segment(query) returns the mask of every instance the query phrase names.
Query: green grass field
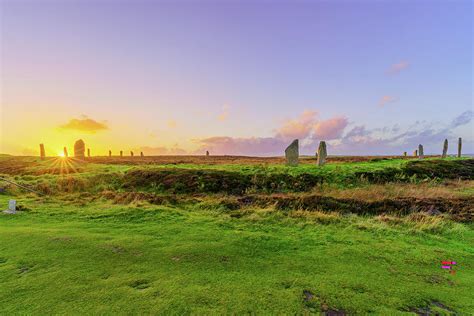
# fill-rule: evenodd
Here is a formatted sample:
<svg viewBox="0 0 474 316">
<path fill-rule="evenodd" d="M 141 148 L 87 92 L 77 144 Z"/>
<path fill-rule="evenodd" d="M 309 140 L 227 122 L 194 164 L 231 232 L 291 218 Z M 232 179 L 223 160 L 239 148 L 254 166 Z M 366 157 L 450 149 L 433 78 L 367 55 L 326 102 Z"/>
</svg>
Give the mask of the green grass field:
<svg viewBox="0 0 474 316">
<path fill-rule="evenodd" d="M 380 315 L 407 314 L 468 315 L 474 313 L 474 225 L 471 221 L 474 181 L 470 160 L 448 160 L 445 167 L 442 162 L 426 160 L 425 165 L 415 165 L 420 171 L 414 176 L 407 162 L 401 159 L 330 164 L 320 169 L 308 163 L 292 169 L 278 165 L 221 165 L 189 164 L 173 165 L 83 164 L 74 166 L 75 172 L 55 172 L 47 162 L 26 159 L 21 168 L 16 163 L 20 158 L 0 157 L 2 176 L 48 194 L 40 196 L 2 183 L 5 190 L 0 196 L 0 205 L 5 209 L 9 199 L 17 199 L 22 212 L 14 215 L 0 214 L 0 314 L 305 314 L 309 313 L 333 315 L 374 313 Z M 328 197 L 347 203 L 374 203 L 378 201 L 413 201 L 412 211 L 405 215 L 385 213 L 381 206 L 370 215 L 359 209 L 336 210 L 320 205 L 299 206 L 272 204 L 272 199 L 302 199 L 313 196 Z M 457 262 L 455 275 L 441 268 L 441 260 L 453 260 Z M 456 220 L 453 200 L 465 209 L 461 220 Z M 314 185 L 312 178 L 298 177 L 309 174 L 331 180 Z M 242 192 L 235 193 L 232 184 L 246 182 Z M 460 171 L 450 180 L 443 168 Z M 437 215 L 427 214 L 434 206 L 443 212 Z M 271 201 L 266 204 L 250 202 L 250 198 Z M 214 180 L 222 185 L 217 188 L 210 185 Z"/>
</svg>

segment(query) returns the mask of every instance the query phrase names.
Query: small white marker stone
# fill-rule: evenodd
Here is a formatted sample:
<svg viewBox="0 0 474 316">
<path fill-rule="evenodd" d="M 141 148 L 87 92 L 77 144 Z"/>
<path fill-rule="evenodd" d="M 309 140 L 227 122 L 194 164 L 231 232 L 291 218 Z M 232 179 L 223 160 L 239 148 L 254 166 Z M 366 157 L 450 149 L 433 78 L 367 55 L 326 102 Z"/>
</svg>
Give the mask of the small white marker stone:
<svg viewBox="0 0 474 316">
<path fill-rule="evenodd" d="M 9 210 L 4 211 L 4 213 L 11 214 L 16 214 L 16 200 L 9 200 L 8 209 Z"/>
</svg>

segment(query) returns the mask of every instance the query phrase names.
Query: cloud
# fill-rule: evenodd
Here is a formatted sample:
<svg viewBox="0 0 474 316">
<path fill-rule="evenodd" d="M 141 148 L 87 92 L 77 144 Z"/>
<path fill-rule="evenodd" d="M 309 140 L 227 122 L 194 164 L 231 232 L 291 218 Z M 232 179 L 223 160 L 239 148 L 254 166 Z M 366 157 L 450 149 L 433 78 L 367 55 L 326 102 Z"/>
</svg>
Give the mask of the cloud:
<svg viewBox="0 0 474 316">
<path fill-rule="evenodd" d="M 67 123 L 65 124 L 60 126 L 61 129 L 74 130 L 89 133 L 95 133 L 99 131 L 105 130 L 109 129 L 105 122 L 99 122 L 86 116 L 82 116 L 81 118 L 77 119 L 72 119 Z"/>
<path fill-rule="evenodd" d="M 452 128 L 468 124 L 474 119 L 473 111 L 466 111 L 457 116 L 450 122 L 443 124 L 437 122 L 417 121 L 407 127 L 403 128 L 398 124 L 381 128 L 369 128 L 364 125 L 356 125 L 348 129 L 350 125 L 348 118 L 341 116 L 330 118 L 326 120 L 318 120 L 318 112 L 306 110 L 297 119 L 291 119 L 284 121 L 271 137 L 241 137 L 219 136 L 191 140 L 197 145 L 197 150 L 187 151 L 181 148 L 177 144 L 171 147 L 141 147 L 138 151 L 142 151 L 147 155 L 174 155 L 197 154 L 202 155 L 207 150 L 214 155 L 280 156 L 284 155 L 284 150 L 294 138 L 300 138 L 300 154 L 305 155 L 313 155 L 320 140 L 326 140 L 329 154 L 360 155 L 374 155 L 401 154 L 405 151 L 411 154 L 418 144 L 424 144 L 426 154 L 441 152 L 443 139 L 448 138 L 451 152 L 455 148 L 452 142 L 456 141 L 458 136 L 453 133 Z M 474 142 L 469 139 L 464 139 L 465 153 L 474 149 Z"/>
<path fill-rule="evenodd" d="M 414 124 L 403 130 L 396 124 L 392 127 L 368 129 L 362 125 L 354 127 L 343 136 L 338 144 L 334 145 L 331 149 L 331 153 L 339 154 L 358 155 L 364 155 L 371 154 L 375 155 L 390 154 L 400 154 L 406 151 L 410 154 L 420 144 L 424 145 L 426 153 L 440 154 L 443 140 L 448 139 L 449 141 L 457 139 L 458 136 L 453 134 L 452 129 L 455 127 L 467 124 L 471 122 L 473 118 L 473 111 L 466 111 L 457 116 L 449 123 L 444 125 L 438 122 L 434 122 L 418 121 Z M 467 151 L 472 150 L 472 141 L 467 138 L 465 147 Z M 450 145 L 450 149 L 455 148 Z"/>
<path fill-rule="evenodd" d="M 337 117 L 323 121 L 318 122 L 314 127 L 314 133 L 313 138 L 324 140 L 331 140 L 335 139 L 340 138 L 344 130 L 348 124 L 348 121 L 346 117 Z"/>
<path fill-rule="evenodd" d="M 403 60 L 398 63 L 396 63 L 390 66 L 390 67 L 387 71 L 388 74 L 396 74 L 400 72 L 405 69 L 407 69 L 410 65 L 407 61 Z"/>
<path fill-rule="evenodd" d="M 379 106 L 383 107 L 384 106 L 389 103 L 393 103 L 398 101 L 399 99 L 398 97 L 386 95 L 382 97 L 379 102 Z"/>
<path fill-rule="evenodd" d="M 276 137 L 281 138 L 287 140 L 292 140 L 296 138 L 301 139 L 308 137 L 312 130 L 316 121 L 318 113 L 315 111 L 305 110 L 300 116 L 299 118 L 295 119 L 286 120 L 280 128 L 276 132 Z"/>
<path fill-rule="evenodd" d="M 167 147 L 163 146 L 159 147 L 143 146 L 135 150 L 137 152 L 143 152 L 145 156 L 146 155 L 150 156 L 161 155 L 185 155 L 189 153 L 186 150 L 179 148 L 177 144 L 172 147 Z"/>
<path fill-rule="evenodd" d="M 174 120 L 170 119 L 169 121 L 168 119 L 167 126 L 170 128 L 176 128 L 177 126 L 177 122 Z"/>
<path fill-rule="evenodd" d="M 465 125 L 471 122 L 474 116 L 474 112 L 472 110 L 468 110 L 460 114 L 460 115 L 453 119 L 450 125 L 451 128 L 455 128 L 460 126 Z"/>
<path fill-rule="evenodd" d="M 213 154 L 220 155 L 257 155 L 261 156 L 282 155 L 285 149 L 293 139 L 298 138 L 303 148 L 307 148 L 309 152 L 314 152 L 316 144 L 319 140 L 331 140 L 340 137 L 348 123 L 347 117 L 337 117 L 326 120 L 318 120 L 318 112 L 309 110 L 305 110 L 298 118 L 285 120 L 280 127 L 276 129 L 274 137 L 259 137 L 237 138 L 225 136 L 212 137 L 194 140 L 199 146 L 197 153 L 201 153 L 208 150 Z"/>
<path fill-rule="evenodd" d="M 217 119 L 222 122 L 227 120 L 229 115 L 229 111 L 230 107 L 228 105 L 224 105 L 222 108 L 222 110 L 221 114 L 218 115 Z"/>
<path fill-rule="evenodd" d="M 195 153 L 202 153 L 207 150 L 212 154 L 219 155 L 257 155 L 261 156 L 276 155 L 274 154 L 280 155 L 288 145 L 287 141 L 273 137 L 264 138 L 260 137 L 242 138 L 236 138 L 223 136 L 221 137 L 213 137 L 195 140 L 193 141 L 199 144 L 199 148 Z"/>
</svg>

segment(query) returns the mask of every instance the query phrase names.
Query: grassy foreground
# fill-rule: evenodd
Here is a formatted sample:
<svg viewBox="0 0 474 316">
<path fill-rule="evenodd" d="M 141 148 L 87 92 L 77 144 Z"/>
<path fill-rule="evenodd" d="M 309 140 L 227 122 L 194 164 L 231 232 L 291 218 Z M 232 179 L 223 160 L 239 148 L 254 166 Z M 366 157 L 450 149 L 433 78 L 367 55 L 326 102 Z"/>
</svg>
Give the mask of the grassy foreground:
<svg viewBox="0 0 474 316">
<path fill-rule="evenodd" d="M 369 215 L 352 210 L 336 211 L 311 204 L 309 208 L 252 203 L 239 205 L 229 202 L 269 197 L 268 186 L 258 187 L 259 182 L 249 182 L 250 192 L 207 192 L 203 189 L 176 194 L 174 187 L 158 186 L 143 181 L 130 186 L 126 174 L 152 169 L 158 166 L 134 167 L 127 165 L 90 164 L 74 174 L 43 173 L 38 166 L 2 175 L 39 189 L 48 184 L 51 192 L 45 196 L 26 193 L 9 186 L 0 197 L 0 205 L 5 206 L 10 198 L 16 198 L 23 212 L 13 216 L 0 214 L 0 314 L 207 314 L 212 313 L 303 314 L 307 313 L 346 314 L 453 314 L 470 315 L 474 310 L 474 227 L 471 220 L 454 221 L 449 212 L 434 216 L 416 210 L 403 216 L 381 213 Z M 279 187 L 279 198 L 303 198 L 314 195 L 363 202 L 389 198 L 419 199 L 428 197 L 436 202 L 473 199 L 473 178 L 450 183 L 439 178 L 404 181 L 397 175 L 396 180 L 375 184 L 366 179 L 343 181 L 334 186 L 304 188 L 293 194 L 289 186 Z M 397 160 L 393 162 L 362 163 L 362 170 L 386 170 L 379 164 L 405 164 Z M 456 275 L 440 268 L 442 260 L 457 260 Z M 214 166 L 210 169 L 241 168 L 240 174 L 252 173 L 244 166 Z M 133 194 L 134 198 L 121 200 L 118 194 Z M 291 172 L 306 174 L 304 165 Z M 60 186 L 65 179 L 75 184 Z M 114 180 L 98 182 L 97 177 Z"/>
</svg>

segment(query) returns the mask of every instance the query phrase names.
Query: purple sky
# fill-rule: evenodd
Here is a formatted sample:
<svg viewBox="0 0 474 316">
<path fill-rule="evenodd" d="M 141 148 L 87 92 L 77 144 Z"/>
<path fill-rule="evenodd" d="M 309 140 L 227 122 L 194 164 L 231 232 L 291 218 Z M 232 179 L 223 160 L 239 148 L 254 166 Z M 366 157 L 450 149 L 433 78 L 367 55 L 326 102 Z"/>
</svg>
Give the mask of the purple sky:
<svg viewBox="0 0 474 316">
<path fill-rule="evenodd" d="M 0 0 L 1 18 L 1 119 L 0 152 L 19 154 L 36 153 L 37 144 L 44 141 L 48 151 L 58 152 L 79 137 L 84 138 L 97 154 L 112 150 L 144 150 L 146 154 L 201 153 L 207 149 L 216 154 L 281 155 L 293 138 L 299 138 L 303 154 L 313 154 L 320 140 L 327 140 L 329 154 L 399 154 L 404 151 L 412 152 L 419 143 L 425 144 L 425 153 L 440 153 L 444 137 L 450 140 L 450 152 L 454 154 L 457 137 L 463 137 L 465 152 L 474 152 L 473 100 L 472 1 L 159 1 L 24 1 Z"/>
</svg>

